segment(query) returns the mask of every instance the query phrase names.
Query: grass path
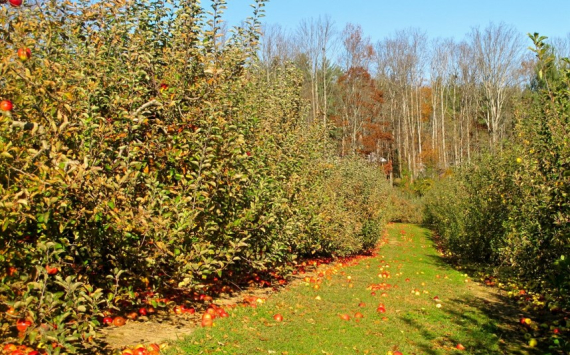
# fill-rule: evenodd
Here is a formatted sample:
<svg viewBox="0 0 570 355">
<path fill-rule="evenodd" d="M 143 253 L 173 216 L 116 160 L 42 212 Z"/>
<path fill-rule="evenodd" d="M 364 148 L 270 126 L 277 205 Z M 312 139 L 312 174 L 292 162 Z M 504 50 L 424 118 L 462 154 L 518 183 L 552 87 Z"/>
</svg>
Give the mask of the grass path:
<svg viewBox="0 0 570 355">
<path fill-rule="evenodd" d="M 361 257 L 321 268 L 317 275 L 274 295 L 258 307 L 239 307 L 231 311 L 228 318 L 214 320 L 214 327 L 197 329 L 190 337 L 172 346 L 172 353 L 203 354 L 387 354 L 399 352 L 406 354 L 500 354 L 499 343 L 494 322 L 485 311 L 486 300 L 481 286 L 470 281 L 467 276 L 453 269 L 443 262 L 429 239 L 429 232 L 417 226 L 400 224 L 389 225 L 376 256 Z M 272 317 L 281 313 L 284 321 L 278 322 Z M 377 310 L 380 305 L 384 305 L 385 313 Z M 340 315 L 348 315 L 351 319 L 343 320 Z M 456 350 L 460 343 L 466 350 Z M 358 311 L 363 318 L 354 317 Z"/>
</svg>

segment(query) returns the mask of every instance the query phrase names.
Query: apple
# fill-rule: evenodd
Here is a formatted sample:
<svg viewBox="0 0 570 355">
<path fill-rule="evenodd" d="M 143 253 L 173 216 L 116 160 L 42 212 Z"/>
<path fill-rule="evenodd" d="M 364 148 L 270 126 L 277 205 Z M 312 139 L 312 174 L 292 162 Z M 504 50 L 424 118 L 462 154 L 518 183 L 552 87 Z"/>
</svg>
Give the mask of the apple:
<svg viewBox="0 0 570 355">
<path fill-rule="evenodd" d="M 215 310 L 218 316 L 220 316 L 224 313 L 226 313 L 224 309 L 220 307 L 219 308 L 215 308 Z"/>
<path fill-rule="evenodd" d="M 350 320 L 350 316 L 347 314 L 340 314 L 339 317 L 343 320 L 348 321 Z"/>
<path fill-rule="evenodd" d="M 354 316 L 355 319 L 360 319 L 364 317 L 362 313 L 358 312 L 356 312 Z"/>
<path fill-rule="evenodd" d="M 284 321 L 283 320 L 283 316 L 280 314 L 275 314 L 273 317 L 275 321 L 280 322 Z"/>
<path fill-rule="evenodd" d="M 456 345 L 456 349 L 461 350 L 465 350 L 465 347 L 461 344 L 460 343 Z"/>
<path fill-rule="evenodd" d="M 19 332 L 24 332 L 26 331 L 28 327 L 32 325 L 31 321 L 26 319 L 20 319 L 19 321 L 18 319 L 16 326 Z"/>
<path fill-rule="evenodd" d="M 211 327 L 213 324 L 213 318 L 211 314 L 209 313 L 204 313 L 202 317 L 202 319 L 201 323 L 202 327 Z"/>
<path fill-rule="evenodd" d="M 366 307 L 366 304 L 364 302 L 360 302 L 358 306 L 362 308 Z"/>
<path fill-rule="evenodd" d="M 103 320 L 103 324 L 108 325 L 114 324 L 113 323 L 113 318 L 111 317 L 104 317 Z"/>
<path fill-rule="evenodd" d="M 536 347 L 538 343 L 536 339 L 532 338 L 531 338 L 528 343 L 529 346 L 532 347 Z"/>
<path fill-rule="evenodd" d="M 19 314 L 18 313 L 15 309 L 14 307 L 9 307 L 7 311 L 6 309 L 6 314 L 11 317 L 15 317 Z"/>
<path fill-rule="evenodd" d="M 7 112 L 12 111 L 13 107 L 13 105 L 11 101 L 7 100 L 4 100 L 0 102 L 0 109 L 1 111 L 5 111 Z"/>
<path fill-rule="evenodd" d="M 40 352 L 36 350 L 35 350 L 28 352 L 27 355 L 40 355 Z"/>
<path fill-rule="evenodd" d="M 31 58 L 31 50 L 28 48 L 23 47 L 18 49 L 17 54 L 18 56 L 21 61 L 26 61 Z"/>
<path fill-rule="evenodd" d="M 7 343 L 9 344 L 4 345 L 3 350 L 4 353 L 8 353 L 17 350 L 17 346 L 15 344 Z"/>
<path fill-rule="evenodd" d="M 118 316 L 113 319 L 113 325 L 117 326 L 118 327 L 124 326 L 126 323 L 126 319 L 120 316 Z"/>
<path fill-rule="evenodd" d="M 137 312 L 131 312 L 126 315 L 127 318 L 131 320 L 135 320 L 139 317 L 138 316 Z"/>
<path fill-rule="evenodd" d="M 50 275 L 54 275 L 58 273 L 59 269 L 57 267 L 53 267 L 49 265 L 46 265 L 45 267 L 48 274 Z"/>
<path fill-rule="evenodd" d="M 140 311 L 138 311 L 141 316 L 147 316 L 148 314 L 148 310 L 145 308 L 143 307 L 138 310 Z"/>
<path fill-rule="evenodd" d="M 211 315 L 212 319 L 216 318 L 217 314 L 216 310 L 213 308 L 208 308 L 206 312 L 207 313 Z"/>
<path fill-rule="evenodd" d="M 13 7 L 18 7 L 22 5 L 22 0 L 9 0 L 10 5 L 15 6 Z"/>
<path fill-rule="evenodd" d="M 391 354 L 393 355 L 403 355 L 403 353 L 399 351 L 396 351 Z"/>
<path fill-rule="evenodd" d="M 158 344 L 154 343 L 153 343 L 149 345 L 149 349 L 152 351 L 155 351 L 160 352 L 160 346 Z"/>
<path fill-rule="evenodd" d="M 139 347 L 137 347 L 134 351 L 134 355 L 148 355 L 148 350 L 145 348 L 141 346 Z"/>
</svg>

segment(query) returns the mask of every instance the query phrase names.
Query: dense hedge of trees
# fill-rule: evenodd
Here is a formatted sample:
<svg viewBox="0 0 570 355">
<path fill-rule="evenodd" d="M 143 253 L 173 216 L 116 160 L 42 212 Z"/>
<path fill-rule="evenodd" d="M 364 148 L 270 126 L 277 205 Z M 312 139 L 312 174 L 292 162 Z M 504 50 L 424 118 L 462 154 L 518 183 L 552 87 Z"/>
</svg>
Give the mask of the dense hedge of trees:
<svg viewBox="0 0 570 355">
<path fill-rule="evenodd" d="M 285 63 L 267 75 L 258 68 L 257 53 L 263 0 L 256 1 L 252 17 L 242 26 L 223 32 L 220 22 L 226 1 L 214 1 L 210 14 L 195 1 L 170 2 L 137 0 L 57 2 L 44 0 L 40 5 L 0 6 L 0 101 L 4 101 L 0 123 L 0 338 L 20 335 L 19 341 L 51 353 L 73 353 L 97 332 L 103 312 L 123 312 L 145 301 L 154 304 L 168 292 L 214 292 L 221 285 L 239 284 L 256 275 L 270 283 L 272 277 L 282 277 L 303 257 L 351 255 L 372 248 L 387 217 L 388 185 L 381 170 L 357 159 L 336 159 L 325 129 L 320 123 L 308 126 L 303 122 L 308 107 L 301 95 L 303 76 L 297 67 Z"/>
<path fill-rule="evenodd" d="M 530 288 L 554 291 L 555 295 L 566 295 L 570 290 L 569 234 L 570 212 L 568 195 L 570 187 L 570 152 L 569 148 L 570 108 L 570 72 L 568 59 L 556 55 L 556 49 L 546 43 L 546 38 L 536 34 L 531 36 L 537 61 L 535 76 L 516 112 L 516 124 L 512 141 L 501 152 L 478 159 L 473 164 L 464 166 L 453 176 L 436 185 L 426 198 L 426 210 L 427 220 L 441 235 L 445 247 L 456 256 L 467 261 L 483 262 L 509 270 L 529 282 Z"/>
</svg>

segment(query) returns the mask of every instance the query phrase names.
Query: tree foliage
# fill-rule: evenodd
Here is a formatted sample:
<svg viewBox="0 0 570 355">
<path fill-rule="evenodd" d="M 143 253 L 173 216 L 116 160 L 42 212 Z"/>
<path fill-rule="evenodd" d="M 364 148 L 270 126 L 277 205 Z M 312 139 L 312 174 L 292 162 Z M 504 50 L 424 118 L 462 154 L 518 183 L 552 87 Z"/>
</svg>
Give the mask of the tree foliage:
<svg viewBox="0 0 570 355">
<path fill-rule="evenodd" d="M 47 353 L 71 353 L 97 333 L 103 310 L 135 307 L 139 301 L 151 302 L 165 292 L 199 289 L 204 291 L 224 277 L 237 284 L 251 273 L 284 274 L 297 258 L 309 255 L 344 255 L 370 248 L 378 236 L 372 225 L 382 225 L 384 184 L 372 177 L 377 172 L 359 162 L 335 161 L 322 153 L 328 143 L 321 128 L 300 126 L 307 104 L 299 97 L 302 84 L 299 70 L 285 64 L 270 77 L 258 73 L 256 52 L 264 0 L 255 1 L 253 15 L 244 25 L 224 34 L 220 22 L 226 1 L 214 1 L 208 12 L 195 1 L 167 2 L 160 0 L 116 0 L 110 1 L 45 1 L 40 6 L 0 7 L 0 100 L 11 100 L 15 109 L 3 112 L 0 121 L 0 305 L 11 314 L 2 313 L 2 337 L 15 336 L 15 319 L 28 319 L 32 324 L 21 334 L 20 341 L 43 348 Z M 17 51 L 29 47 L 32 57 L 20 61 Z M 362 173 L 377 186 L 362 181 Z M 361 185 L 358 195 L 347 192 Z"/>
</svg>

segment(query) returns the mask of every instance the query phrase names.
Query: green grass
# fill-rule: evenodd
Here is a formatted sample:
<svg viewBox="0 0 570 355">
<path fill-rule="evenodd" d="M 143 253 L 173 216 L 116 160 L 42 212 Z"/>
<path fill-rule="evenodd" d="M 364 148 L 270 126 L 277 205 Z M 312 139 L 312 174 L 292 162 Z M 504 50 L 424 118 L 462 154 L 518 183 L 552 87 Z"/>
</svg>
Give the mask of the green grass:
<svg viewBox="0 0 570 355">
<path fill-rule="evenodd" d="M 318 291 L 314 289 L 314 283 L 304 283 L 289 287 L 271 297 L 260 307 L 235 308 L 228 319 L 217 319 L 213 328 L 198 328 L 190 337 L 173 345 L 172 353 L 203 354 L 217 353 L 226 354 L 385 354 L 398 350 L 405 354 L 500 354 L 495 324 L 485 313 L 480 301 L 473 293 L 466 276 L 446 265 L 432 246 L 427 230 L 411 225 L 397 224 L 390 227 L 377 256 L 355 259 L 344 266 L 330 265 Z M 376 296 L 371 295 L 370 284 L 390 283 L 391 288 L 376 291 Z M 284 322 L 278 323 L 272 318 L 275 313 L 283 314 Z M 375 310 L 381 302 L 385 305 L 386 313 L 380 314 Z M 390 278 L 379 278 L 382 268 L 390 273 Z M 354 319 L 355 312 L 360 312 L 365 316 L 359 322 Z M 342 320 L 338 315 L 347 313 L 352 317 L 349 321 Z M 465 352 L 454 349 L 459 342 L 465 346 Z M 442 307 L 437 309 L 434 296 L 439 296 Z M 367 307 L 359 307 L 359 302 L 364 302 Z M 420 294 L 416 295 L 412 290 L 418 290 Z"/>
</svg>

